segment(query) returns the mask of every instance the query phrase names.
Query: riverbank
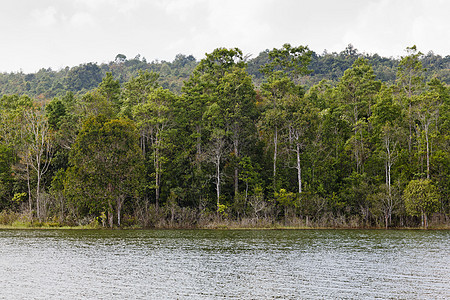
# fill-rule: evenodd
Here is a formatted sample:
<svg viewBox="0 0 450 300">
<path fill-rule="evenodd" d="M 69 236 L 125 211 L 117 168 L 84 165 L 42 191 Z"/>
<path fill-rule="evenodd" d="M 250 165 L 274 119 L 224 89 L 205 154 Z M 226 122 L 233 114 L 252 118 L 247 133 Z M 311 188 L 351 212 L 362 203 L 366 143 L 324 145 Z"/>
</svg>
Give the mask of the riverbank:
<svg viewBox="0 0 450 300">
<path fill-rule="evenodd" d="M 0 230 L 450 230 L 450 224 L 434 224 L 424 228 L 419 226 L 397 227 L 391 227 L 387 228 L 378 226 L 363 226 L 359 227 L 341 226 L 328 227 L 312 226 L 287 226 L 280 223 L 277 223 L 265 226 L 254 226 L 250 227 L 246 226 L 240 226 L 236 224 L 219 224 L 215 223 L 204 226 L 190 227 L 177 226 L 155 227 L 127 226 L 110 228 L 99 225 L 80 225 L 72 226 L 60 224 L 49 223 L 43 222 L 45 223 L 21 224 L 12 224 L 8 225 L 0 224 Z"/>
<path fill-rule="evenodd" d="M 132 218 L 125 218 L 120 226 L 115 226 L 111 229 L 203 229 L 226 230 L 253 230 L 310 229 L 422 229 L 420 219 L 406 218 L 387 228 L 383 223 L 369 223 L 357 218 L 345 218 L 341 216 L 332 218 L 315 220 L 307 217 L 301 218 L 295 217 L 283 218 L 275 220 L 271 218 L 242 218 L 239 220 L 221 217 L 216 214 L 204 214 L 197 219 L 181 220 L 175 220 L 163 218 L 155 218 L 151 221 L 144 224 L 139 222 Z M 107 224 L 97 217 L 86 218 L 81 220 L 74 220 L 53 218 L 42 222 L 40 222 L 26 213 L 10 212 L 4 211 L 0 213 L 0 229 L 108 229 Z M 445 214 L 435 214 L 429 217 L 429 223 L 427 229 L 437 229 L 450 230 L 450 220 Z"/>
</svg>

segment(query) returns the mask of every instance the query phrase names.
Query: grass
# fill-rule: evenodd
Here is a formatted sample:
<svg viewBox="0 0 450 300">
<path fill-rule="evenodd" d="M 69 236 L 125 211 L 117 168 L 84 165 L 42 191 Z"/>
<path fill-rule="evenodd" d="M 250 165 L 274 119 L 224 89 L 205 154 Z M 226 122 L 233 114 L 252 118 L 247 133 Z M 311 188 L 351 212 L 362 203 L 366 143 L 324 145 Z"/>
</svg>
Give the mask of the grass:
<svg viewBox="0 0 450 300">
<path fill-rule="evenodd" d="M 230 220 L 219 218 L 211 218 L 196 223 L 195 225 L 189 222 L 185 223 L 177 223 L 173 224 L 162 219 L 149 228 L 154 229 L 201 229 L 224 230 L 297 230 L 320 229 L 384 229 L 384 226 L 355 226 L 358 224 L 342 222 L 333 223 L 327 222 L 323 223 L 319 222 L 306 222 L 301 219 L 291 219 L 287 224 L 281 220 L 275 222 L 270 219 L 254 219 Z M 83 229 L 97 230 L 102 229 L 106 229 L 94 218 L 84 220 L 84 223 L 77 225 L 66 224 L 56 219 L 45 222 L 38 222 L 31 219 L 29 214 L 9 211 L 2 211 L 0 214 L 0 229 L 72 229 L 76 230 Z M 444 223 L 440 222 L 434 222 L 430 223 L 428 229 L 433 230 L 450 230 L 450 223 Z M 134 223 L 132 224 L 125 223 L 120 229 L 143 229 L 145 228 Z M 404 227 L 393 227 L 389 229 L 424 229 L 419 226 L 406 226 Z"/>
</svg>

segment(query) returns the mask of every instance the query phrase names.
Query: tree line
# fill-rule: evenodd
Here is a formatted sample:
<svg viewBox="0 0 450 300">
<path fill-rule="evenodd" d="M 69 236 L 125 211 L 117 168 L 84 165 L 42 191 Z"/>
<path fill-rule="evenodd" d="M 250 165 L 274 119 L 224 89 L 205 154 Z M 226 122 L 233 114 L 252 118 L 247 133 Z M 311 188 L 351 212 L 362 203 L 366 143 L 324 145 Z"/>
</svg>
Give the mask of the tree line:
<svg viewBox="0 0 450 300">
<path fill-rule="evenodd" d="M 44 99 L 15 94 L 5 95 L 0 99 L 0 223 L 30 222 L 77 225 L 90 223 L 105 226 L 176 227 L 202 227 L 220 223 L 244 226 L 267 226 L 271 225 L 337 227 L 387 227 L 428 226 L 430 216 L 434 224 L 448 224 L 449 204 L 450 90 L 437 76 L 430 76 L 423 66 L 424 55 L 414 46 L 407 49 L 407 54 L 399 60 L 394 80 L 379 81 L 369 59 L 348 46 L 348 56 L 354 56 L 352 64 L 337 78 L 324 79 L 314 84 L 308 83 L 315 54 L 307 47 L 286 45 L 263 53 L 257 76 L 250 74 L 251 65 L 240 49 L 218 48 L 197 63 L 194 58 L 182 57 L 186 65 L 195 66 L 178 93 L 161 84 L 159 73 L 142 69 L 125 81 L 112 72 L 106 72 L 96 87 L 82 93 L 73 92 L 85 83 L 71 82 L 74 87 L 61 96 Z M 120 66 L 127 60 L 119 55 L 115 63 Z"/>
<path fill-rule="evenodd" d="M 21 72 L 0 73 L 0 96 L 13 94 L 26 95 L 40 100 L 64 96 L 68 90 L 79 96 L 96 88 L 108 71 L 122 84 L 137 76 L 140 71 L 154 72 L 159 74 L 158 82 L 162 87 L 180 95 L 184 83 L 189 77 L 199 62 L 191 55 L 177 54 L 173 61 L 155 60 L 150 62 L 139 54 L 132 58 L 128 58 L 122 54 L 118 54 L 113 60 L 107 63 L 86 63 L 71 68 L 67 67 L 57 70 L 43 68 L 36 72 L 27 74 Z M 324 79 L 336 83 L 346 70 L 359 58 L 365 58 L 373 69 L 377 79 L 390 84 L 395 83 L 399 59 L 382 57 L 377 54 L 361 53 L 351 44 L 339 53 L 324 51 L 321 55 L 311 50 L 310 73 L 302 77 L 302 84 L 308 89 Z M 450 55 L 443 57 L 431 51 L 419 58 L 423 66 L 425 80 L 429 81 L 433 78 L 437 78 L 445 84 L 450 84 Z M 259 88 L 265 76 L 260 70 L 263 65 L 267 64 L 270 50 L 266 50 L 253 57 L 246 55 L 247 73 L 251 76 L 255 86 Z"/>
</svg>

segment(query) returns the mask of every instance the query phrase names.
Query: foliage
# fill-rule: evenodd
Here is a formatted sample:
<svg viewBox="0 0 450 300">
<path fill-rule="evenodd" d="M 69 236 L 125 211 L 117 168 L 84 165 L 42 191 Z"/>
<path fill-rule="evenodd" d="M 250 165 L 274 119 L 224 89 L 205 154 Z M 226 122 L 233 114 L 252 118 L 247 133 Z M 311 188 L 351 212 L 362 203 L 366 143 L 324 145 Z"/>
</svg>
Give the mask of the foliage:
<svg viewBox="0 0 450 300">
<path fill-rule="evenodd" d="M 88 119 L 84 124 L 71 150 L 69 162 L 71 167 L 67 170 L 65 188 L 67 197 L 76 203 L 81 209 L 86 208 L 92 213 L 108 212 L 109 225 L 113 227 L 113 214 L 117 213 L 117 225 L 120 225 L 121 210 L 126 197 L 136 197 L 140 187 L 140 179 L 142 175 L 142 153 L 139 147 L 136 127 L 129 121 L 121 119 L 108 119 L 101 115 Z"/>
<path fill-rule="evenodd" d="M 413 180 L 409 182 L 405 189 L 403 197 L 404 198 L 406 210 L 408 214 L 418 216 L 422 214 L 426 214 L 431 213 L 438 211 L 439 205 L 439 194 L 436 187 L 432 183 L 430 180 L 424 179 L 420 179 L 418 180 Z"/>
<path fill-rule="evenodd" d="M 0 74 L 0 209 L 6 219 L 10 216 L 25 224 L 40 220 L 39 224 L 67 223 L 97 226 L 203 226 L 217 222 L 241 222 L 250 226 L 284 223 L 323 226 L 418 226 L 421 218 L 426 228 L 430 214 L 438 211 L 440 220 L 448 220 L 450 184 L 450 93 L 448 77 L 449 59 L 430 53 L 423 55 L 415 46 L 406 48 L 406 55 L 399 60 L 361 53 L 351 45 L 341 52 L 317 54 L 305 47 L 285 44 L 250 59 L 238 48 L 217 48 L 198 61 L 194 57 L 178 54 L 173 61 L 148 61 L 138 55 L 131 59 L 120 53 L 111 63 L 82 65 L 57 71 L 42 69 L 33 74 Z"/>
</svg>

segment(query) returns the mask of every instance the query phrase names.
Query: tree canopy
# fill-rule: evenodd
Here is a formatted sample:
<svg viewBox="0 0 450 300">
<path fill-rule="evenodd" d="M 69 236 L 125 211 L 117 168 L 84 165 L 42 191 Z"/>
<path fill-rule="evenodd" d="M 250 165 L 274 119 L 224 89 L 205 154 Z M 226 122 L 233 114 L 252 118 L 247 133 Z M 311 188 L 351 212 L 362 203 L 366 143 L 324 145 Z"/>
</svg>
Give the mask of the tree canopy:
<svg viewBox="0 0 450 300">
<path fill-rule="evenodd" d="M 120 53 L 112 62 L 101 64 L 90 63 L 57 71 L 43 69 L 34 74 L 0 74 L 0 210 L 36 222 L 54 222 L 60 224 L 96 224 L 100 226 L 191 227 L 225 223 L 253 226 L 270 226 L 280 224 L 288 226 L 353 227 L 439 226 L 448 221 L 450 184 L 450 118 L 449 59 L 431 53 L 424 55 L 414 46 L 406 48 L 405 56 L 398 59 L 363 54 L 350 44 L 343 52 L 316 54 L 306 46 L 285 44 L 250 59 L 239 48 L 217 48 L 198 61 L 193 56 L 177 55 L 172 62 L 147 60 L 138 56 L 131 59 Z"/>
</svg>

